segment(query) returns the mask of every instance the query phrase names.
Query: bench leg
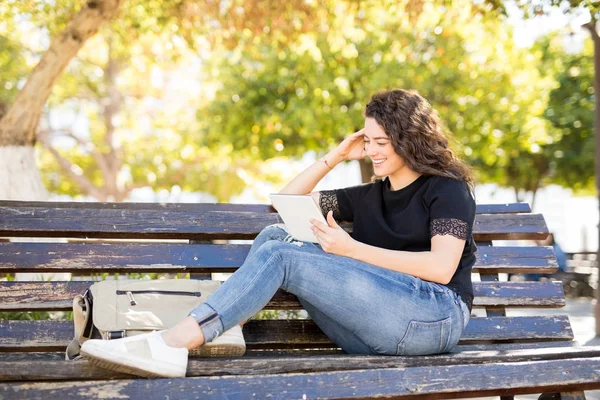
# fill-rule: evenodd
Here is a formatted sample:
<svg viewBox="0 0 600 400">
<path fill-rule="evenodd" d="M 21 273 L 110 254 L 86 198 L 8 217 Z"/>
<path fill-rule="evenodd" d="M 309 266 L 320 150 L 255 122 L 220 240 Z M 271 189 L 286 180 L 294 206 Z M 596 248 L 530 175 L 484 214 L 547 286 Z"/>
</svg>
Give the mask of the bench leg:
<svg viewBox="0 0 600 400">
<path fill-rule="evenodd" d="M 500 400 L 514 400 L 514 396 L 510 395 L 512 396 L 500 396 Z"/>
<path fill-rule="evenodd" d="M 545 393 L 539 396 L 537 400 L 584 400 L 586 399 L 585 395 L 583 391 L 579 391 L 575 392 L 571 392 L 553 393 Z"/>
</svg>

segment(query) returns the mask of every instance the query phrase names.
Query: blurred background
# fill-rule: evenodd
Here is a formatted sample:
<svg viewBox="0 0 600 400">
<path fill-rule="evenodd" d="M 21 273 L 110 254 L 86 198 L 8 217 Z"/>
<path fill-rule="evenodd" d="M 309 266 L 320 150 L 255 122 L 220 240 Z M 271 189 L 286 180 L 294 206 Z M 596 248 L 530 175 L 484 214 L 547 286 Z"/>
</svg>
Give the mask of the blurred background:
<svg viewBox="0 0 600 400">
<path fill-rule="evenodd" d="M 364 124 L 363 110 L 371 95 L 382 89 L 402 88 L 417 90 L 434 105 L 453 136 L 453 146 L 476 170 L 478 203 L 529 202 L 536 213 L 542 213 L 565 255 L 565 285 L 570 295 L 592 297 L 597 284 L 596 253 L 598 246 L 598 199 L 595 186 L 594 83 L 594 42 L 600 46 L 595 28 L 600 6 L 594 1 L 409 0 L 405 1 L 313 0 L 268 1 L 264 0 L 112 0 L 114 11 L 93 21 L 79 19 L 84 0 L 5 0 L 0 3 L 0 198 L 30 200 L 268 203 L 268 195 Z M 320 183 L 317 189 L 351 186 L 367 181 L 373 171 L 368 160 L 340 165 Z M 97 34 L 86 37 L 73 34 L 72 24 L 97 26 Z"/>
<path fill-rule="evenodd" d="M 596 251 L 598 240 L 598 209 L 594 181 L 594 74 L 592 37 L 583 26 L 595 16 L 597 4 L 578 1 L 570 2 L 419 1 L 295 0 L 283 3 L 260 0 L 231 0 L 199 2 L 188 0 L 122 1 L 115 15 L 100 25 L 98 33 L 84 42 L 74 57 L 61 52 L 54 57 L 67 65 L 63 73 L 43 82 L 52 86 L 47 100 L 35 105 L 40 110 L 23 132 L 0 133 L 0 146 L 15 145 L 15 136 L 27 136 L 27 145 L 35 146 L 36 164 L 48 193 L 30 189 L 17 180 L 2 198 L 40 198 L 103 201 L 267 202 L 267 196 L 350 133 L 362 128 L 364 107 L 370 96 L 378 90 L 397 88 L 416 89 L 432 103 L 455 137 L 455 148 L 476 170 L 479 203 L 526 201 L 545 216 L 561 247 L 568 252 Z M 11 108 L 32 108 L 31 103 L 14 101 L 55 38 L 59 37 L 81 8 L 84 0 L 10 0 L 0 3 L 0 119 Z M 372 170 L 368 160 L 339 167 L 324 180 L 320 188 L 353 185 L 367 180 Z"/>
</svg>

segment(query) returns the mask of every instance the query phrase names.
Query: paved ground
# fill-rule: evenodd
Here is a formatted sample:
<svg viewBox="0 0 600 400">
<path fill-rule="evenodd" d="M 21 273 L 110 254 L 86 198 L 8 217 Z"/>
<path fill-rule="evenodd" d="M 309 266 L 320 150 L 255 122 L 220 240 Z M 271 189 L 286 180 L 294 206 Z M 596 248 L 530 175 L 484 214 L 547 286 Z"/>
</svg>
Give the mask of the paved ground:
<svg viewBox="0 0 600 400">
<path fill-rule="evenodd" d="M 576 299 L 567 299 L 567 303 L 564 308 L 556 309 L 538 309 L 533 312 L 527 312 L 527 310 L 519 312 L 515 311 L 509 311 L 508 315 L 522 315 L 535 314 L 539 315 L 541 310 L 543 314 L 550 315 L 557 314 L 568 315 L 574 331 L 575 340 L 584 345 L 591 345 L 600 346 L 600 338 L 595 337 L 595 322 L 593 314 L 593 308 L 592 299 L 580 298 Z M 600 400 L 600 389 L 593 391 L 586 391 L 586 400 Z M 517 400 L 537 400 L 538 395 L 523 395 L 514 397 Z M 476 398 L 475 400 L 484 400 L 498 399 L 499 397 Z"/>
</svg>

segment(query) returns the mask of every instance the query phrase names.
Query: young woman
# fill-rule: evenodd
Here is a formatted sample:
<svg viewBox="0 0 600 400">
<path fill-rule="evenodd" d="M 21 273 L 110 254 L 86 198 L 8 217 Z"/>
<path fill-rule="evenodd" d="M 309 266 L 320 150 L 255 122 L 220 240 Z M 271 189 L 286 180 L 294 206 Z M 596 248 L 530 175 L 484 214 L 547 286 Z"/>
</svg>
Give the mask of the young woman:
<svg viewBox="0 0 600 400">
<path fill-rule="evenodd" d="M 312 229 L 320 243 L 296 242 L 279 226 L 266 227 L 256 238 L 244 263 L 220 288 L 178 325 L 165 331 L 108 341 L 90 339 L 82 347 L 82 355 L 100 366 L 143 376 L 185 376 L 189 350 L 210 342 L 224 332 L 239 331 L 239 325 L 263 308 L 279 288 L 296 295 L 310 316 L 329 338 L 346 352 L 354 354 L 421 355 L 447 352 L 455 346 L 469 320 L 472 298 L 471 270 L 475 261 L 472 231 L 475 209 L 470 170 L 451 151 L 436 113 L 425 99 L 416 93 L 403 90 L 392 90 L 374 95 L 366 107 L 364 128 L 348 137 L 333 150 L 302 172 L 280 191 L 289 194 L 309 194 L 326 174 L 342 161 L 371 158 L 377 180 L 360 186 L 312 193 L 327 219 L 328 225 L 312 220 Z M 335 220 L 353 221 L 353 233 L 349 236 Z"/>
</svg>

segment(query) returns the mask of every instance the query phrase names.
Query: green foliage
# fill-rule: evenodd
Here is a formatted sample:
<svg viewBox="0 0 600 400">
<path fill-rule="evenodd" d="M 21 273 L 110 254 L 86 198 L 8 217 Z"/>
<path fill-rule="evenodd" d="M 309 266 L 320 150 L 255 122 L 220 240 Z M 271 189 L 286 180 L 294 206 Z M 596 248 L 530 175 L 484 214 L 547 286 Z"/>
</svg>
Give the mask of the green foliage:
<svg viewBox="0 0 600 400">
<path fill-rule="evenodd" d="M 45 30 L 50 36 L 54 37 L 64 29 L 70 20 L 81 8 L 86 1 L 84 0 L 55 0 L 51 1 L 45 0 L 7 0 L 0 7 L 0 21 L 6 21 L 18 16 L 18 20 L 35 28 Z"/>
<path fill-rule="evenodd" d="M 225 141 L 232 142 L 235 151 L 261 158 L 278 156 L 299 156 L 307 150 L 325 150 L 332 147 L 346 135 L 362 127 L 364 105 L 375 91 L 400 87 L 417 90 L 432 102 L 456 139 L 456 147 L 476 168 L 481 181 L 527 189 L 534 184 L 518 180 L 527 164 L 518 162 L 524 156 L 535 153 L 540 144 L 546 143 L 549 134 L 541 117 L 552 82 L 534 67 L 542 56 L 514 46 L 510 32 L 495 14 L 473 17 L 475 11 L 469 2 L 454 2 L 452 6 L 442 7 L 427 2 L 420 17 L 409 20 L 403 7 L 388 4 L 387 9 L 362 3 L 358 17 L 348 12 L 331 13 L 320 31 L 300 36 L 296 42 L 276 44 L 269 35 L 254 38 L 255 46 L 240 48 L 213 59 L 207 69 L 218 84 L 214 100 L 197 114 L 202 128 L 200 138 L 210 146 Z M 509 170 L 508 165 L 518 165 L 519 171 Z"/>
<path fill-rule="evenodd" d="M 262 310 L 253 317 L 253 319 L 260 320 L 270 320 L 285 319 L 289 320 L 294 319 L 305 319 L 305 312 L 302 310 Z"/>
<path fill-rule="evenodd" d="M 74 195 L 83 193 L 78 174 L 102 190 L 116 184 L 124 194 L 134 187 L 148 185 L 159 191 L 177 185 L 184 190 L 203 190 L 225 201 L 265 175 L 265 160 L 281 156 L 298 157 L 308 150 L 326 151 L 363 124 L 362 111 L 371 94 L 379 90 L 400 87 L 417 90 L 432 102 L 456 139 L 456 149 L 476 167 L 479 180 L 531 191 L 551 180 L 565 185 L 585 167 L 581 158 L 571 171 L 568 154 L 554 161 L 559 140 L 570 135 L 544 112 L 551 90 L 556 88 L 553 72 L 560 71 L 562 52 L 549 40 L 531 50 L 516 48 L 502 16 L 504 3 L 490 0 L 476 5 L 469 1 L 381 1 L 265 2 L 261 0 L 221 2 L 197 2 L 190 0 L 124 1 L 119 18 L 101 29 L 101 34 L 91 39 L 58 82 L 49 103 L 51 109 L 73 110 L 89 122 L 88 145 L 63 140 L 58 152 L 73 165 L 66 174 L 48 152 L 41 152 L 43 176 L 52 191 Z M 59 0 L 52 2 L 25 0 L 4 2 L 0 7 L 0 30 L 9 44 L 0 48 L 0 83 L 22 79 L 31 67 L 17 56 L 18 43 L 24 44 L 22 29 L 40 29 L 42 39 L 56 36 L 83 4 L 83 0 Z M 179 102 L 164 97 L 167 88 L 184 66 L 187 82 L 198 81 L 200 90 L 177 92 Z M 557 4 L 553 2 L 519 2 L 518 6 L 535 14 Z M 118 177 L 101 172 L 99 161 L 101 157 L 112 158 Z M 585 7 L 594 12 L 595 2 L 570 1 L 569 10 Z M 200 53 L 203 71 L 187 67 Z M 27 63 L 45 47 L 31 48 Z M 114 108 L 113 118 L 107 118 L 107 105 Z M 109 134 L 109 120 L 115 122 L 114 135 Z M 281 178 L 275 173 L 266 177 L 275 181 Z M 14 96 L 14 92 L 0 91 L 2 96 Z"/>
<path fill-rule="evenodd" d="M 73 320 L 73 312 L 0 312 L 0 320 L 22 320 L 26 321 L 41 320 L 51 320 L 64 321 Z"/>
<path fill-rule="evenodd" d="M 553 171 L 552 182 L 572 188 L 577 192 L 590 193 L 595 189 L 594 174 L 595 146 L 594 123 L 594 114 L 595 96 L 593 84 L 594 72 L 592 47 L 588 45 L 582 54 L 570 55 L 565 55 L 564 68 L 557 74 L 558 87 L 551 92 L 548 107 L 543 115 L 551 122 L 557 133 L 555 142 L 547 146 L 546 151 L 551 154 Z"/>
<path fill-rule="evenodd" d="M 25 61 L 23 56 L 20 51 L 18 44 L 0 33 L 0 57 L 0 103 L 9 104 L 16 96 L 18 92 L 18 84 L 26 76 L 26 71 L 24 67 Z"/>
<path fill-rule="evenodd" d="M 14 29 L 13 21 L 9 20 L 3 21 L 0 17 L 0 120 L 8 110 L 8 108 L 18 93 L 19 85 L 26 76 L 28 71 L 24 57 L 18 41 L 18 35 L 12 33 Z M 0 15 L 6 6 L 0 5 Z"/>
</svg>

